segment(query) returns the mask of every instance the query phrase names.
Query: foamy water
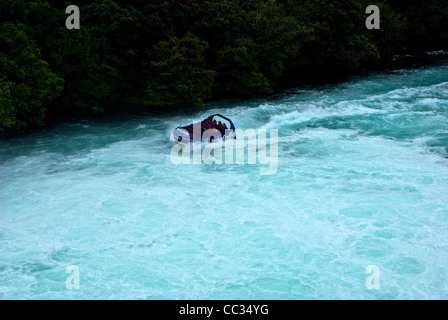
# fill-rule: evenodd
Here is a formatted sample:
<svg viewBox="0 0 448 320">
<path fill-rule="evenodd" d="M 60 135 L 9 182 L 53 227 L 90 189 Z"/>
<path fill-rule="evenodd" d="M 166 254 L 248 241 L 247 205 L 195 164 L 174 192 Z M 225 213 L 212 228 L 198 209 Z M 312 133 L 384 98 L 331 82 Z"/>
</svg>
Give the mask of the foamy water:
<svg viewBox="0 0 448 320">
<path fill-rule="evenodd" d="M 168 116 L 149 115 L 118 121 L 84 121 L 70 123 L 0 143 L 0 299 L 448 299 L 448 68 L 446 64 L 355 78 L 342 84 L 290 90 L 271 99 L 212 103 L 203 108 Z M 178 125 L 185 125 L 217 112 L 229 116 L 240 129 L 279 129 L 278 172 L 271 176 L 260 176 L 260 165 L 174 165 L 169 158 L 173 143 L 169 139 L 169 132 Z M 71 290 L 66 288 L 66 268 L 71 265 L 79 266 L 80 288 Z M 366 267 L 376 265 L 380 272 L 380 289 L 366 288 Z"/>
</svg>

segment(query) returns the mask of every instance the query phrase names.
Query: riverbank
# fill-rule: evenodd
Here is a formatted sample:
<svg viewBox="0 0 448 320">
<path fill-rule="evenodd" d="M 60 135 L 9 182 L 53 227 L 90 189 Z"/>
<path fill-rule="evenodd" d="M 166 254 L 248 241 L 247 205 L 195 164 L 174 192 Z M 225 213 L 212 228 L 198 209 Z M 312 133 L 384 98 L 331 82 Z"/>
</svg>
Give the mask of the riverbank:
<svg viewBox="0 0 448 320">
<path fill-rule="evenodd" d="M 252 97 L 252 99 L 266 99 L 287 93 L 295 92 L 297 87 L 320 87 L 327 84 L 336 84 L 348 81 L 350 77 L 366 75 L 372 72 L 380 73 L 403 69 L 417 68 L 427 66 L 435 65 L 445 60 L 448 56 L 448 52 L 443 50 L 437 50 L 433 51 L 415 51 L 409 54 L 396 55 L 382 68 L 377 68 L 370 70 L 365 70 L 336 77 L 316 79 L 311 82 L 299 82 L 293 87 L 279 89 L 278 91 L 267 95 Z M 152 115 L 156 117 L 161 116 L 171 115 L 175 116 L 188 111 L 192 107 L 168 106 L 161 107 L 154 106 L 149 109 L 147 105 L 137 104 L 120 104 L 110 108 L 106 114 L 92 114 L 67 118 L 57 118 L 57 117 L 46 119 L 46 128 L 51 128 L 67 122 L 72 123 L 77 121 L 81 122 L 90 120 L 113 121 L 125 121 L 139 115 Z M 11 128 L 4 128 L 4 131 L 0 131 L 0 139 L 7 139 L 21 136 L 26 133 L 16 131 Z M 234 104 L 237 100 L 243 101 L 246 99 L 215 99 L 207 101 L 205 106 L 223 101 L 227 101 Z M 43 128 L 34 128 L 27 131 L 26 134 L 32 133 L 40 130 Z"/>
<path fill-rule="evenodd" d="M 364 70 L 372 70 L 385 68 L 395 54 L 423 50 L 446 49 L 448 10 L 443 0 L 414 1 L 404 6 L 394 0 L 384 1 L 377 5 L 381 13 L 381 28 L 373 31 L 366 27 L 368 1 L 341 0 L 299 1 L 233 0 L 188 2 L 183 0 L 165 0 L 152 3 L 117 0 L 85 2 L 78 7 L 81 17 L 79 29 L 71 29 L 63 22 L 69 18 L 63 3 L 21 0 L 5 0 L 0 3 L 0 127 L 22 132 L 74 117 L 90 117 L 103 114 L 111 114 L 124 107 L 144 105 L 146 109 L 199 106 L 208 101 L 219 99 L 245 99 L 271 94 L 302 83 L 313 83 L 329 81 Z"/>
</svg>

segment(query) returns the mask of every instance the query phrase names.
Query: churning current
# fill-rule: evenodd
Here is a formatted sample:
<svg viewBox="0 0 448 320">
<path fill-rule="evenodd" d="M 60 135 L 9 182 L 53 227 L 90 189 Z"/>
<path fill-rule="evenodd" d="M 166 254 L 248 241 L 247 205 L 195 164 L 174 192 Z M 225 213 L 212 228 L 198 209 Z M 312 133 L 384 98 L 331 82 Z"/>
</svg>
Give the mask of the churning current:
<svg viewBox="0 0 448 320">
<path fill-rule="evenodd" d="M 69 122 L 25 136 L 0 141 L 0 299 L 448 299 L 448 64 L 447 60 L 436 65 L 359 76 L 338 84 L 292 89 L 268 99 L 213 102 L 204 107 L 163 115 L 157 113 L 122 119 Z M 216 112 L 231 118 L 238 129 L 278 129 L 278 169 L 274 175 L 260 175 L 260 164 L 173 164 L 169 154 L 175 142 L 169 140 L 171 129 L 200 120 Z"/>
</svg>

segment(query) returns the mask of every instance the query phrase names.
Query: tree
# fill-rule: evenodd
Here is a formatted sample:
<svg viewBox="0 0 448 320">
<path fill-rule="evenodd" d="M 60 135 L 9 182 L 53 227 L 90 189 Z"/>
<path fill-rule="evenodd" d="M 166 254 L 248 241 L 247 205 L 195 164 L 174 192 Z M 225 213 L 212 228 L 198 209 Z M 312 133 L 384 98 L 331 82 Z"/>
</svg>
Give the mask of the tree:
<svg viewBox="0 0 448 320">
<path fill-rule="evenodd" d="M 264 94 L 271 93 L 270 83 L 263 74 L 259 72 L 260 68 L 257 59 L 258 53 L 256 44 L 250 39 L 242 38 L 235 40 L 232 46 L 226 46 L 219 51 L 216 63 L 217 77 L 216 81 L 217 85 L 215 89 L 217 95 L 222 96 L 229 96 L 245 97 Z"/>
<path fill-rule="evenodd" d="M 0 79 L 0 132 L 5 128 L 12 128 L 15 123 L 15 116 L 16 112 L 13 105 L 10 87 L 10 83 L 4 80 L 5 79 Z"/>
<path fill-rule="evenodd" d="M 33 40 L 28 37 L 23 24 L 14 24 L 7 22 L 2 22 L 0 26 L 0 57 L 0 74 L 1 84 L 0 88 L 1 92 L 2 106 L 0 114 L 1 119 L 0 124 L 4 127 L 11 127 L 19 131 L 23 131 L 28 127 L 43 126 L 46 112 L 46 106 L 54 100 L 63 89 L 63 80 L 54 74 L 50 69 L 47 62 L 41 59 L 40 53 L 39 49 L 35 46 Z"/>
<path fill-rule="evenodd" d="M 448 7 L 445 0 L 410 0 L 405 6 L 399 0 L 378 0 L 376 4 L 381 10 L 381 30 L 367 30 L 365 8 L 372 3 L 368 0 L 177 0 L 77 0 L 81 15 L 81 29 L 69 31 L 65 26 L 67 3 L 54 0 L 0 0 L 0 127 L 24 130 L 69 117 L 111 112 L 116 107 L 126 112 L 132 104 L 142 104 L 147 107 L 172 105 L 183 106 L 200 105 L 207 99 L 249 97 L 266 94 L 302 83 L 326 81 L 333 77 L 387 65 L 393 55 L 414 50 L 435 50 L 448 49 Z"/>
<path fill-rule="evenodd" d="M 202 105 L 204 100 L 210 98 L 211 94 L 211 89 L 213 84 L 214 72 L 206 69 L 203 54 L 205 47 L 195 35 L 189 34 L 180 39 L 176 37 L 172 37 L 168 40 L 161 41 L 151 50 L 147 52 L 146 56 L 149 62 L 146 66 L 148 80 L 145 95 L 145 103 L 157 106 L 180 105 L 192 106 L 195 105 Z"/>
</svg>

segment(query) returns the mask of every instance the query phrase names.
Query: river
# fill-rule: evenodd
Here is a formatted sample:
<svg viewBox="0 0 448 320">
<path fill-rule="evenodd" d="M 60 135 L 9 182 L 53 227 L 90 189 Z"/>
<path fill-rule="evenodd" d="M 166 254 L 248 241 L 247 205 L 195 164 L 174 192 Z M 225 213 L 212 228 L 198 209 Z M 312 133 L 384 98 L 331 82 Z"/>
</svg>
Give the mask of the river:
<svg viewBox="0 0 448 320">
<path fill-rule="evenodd" d="M 448 63 L 446 59 L 438 63 L 410 69 L 371 73 L 350 78 L 341 83 L 295 88 L 269 98 L 209 103 L 204 107 L 167 115 L 156 113 L 131 116 L 124 119 L 72 121 L 23 136 L 0 141 L 0 299 L 448 299 Z M 178 125 L 186 125 L 216 112 L 230 117 L 239 129 L 278 130 L 278 169 L 271 175 L 260 175 L 261 164 L 174 164 L 169 154 L 175 142 L 169 140 L 170 131 Z"/>
</svg>

